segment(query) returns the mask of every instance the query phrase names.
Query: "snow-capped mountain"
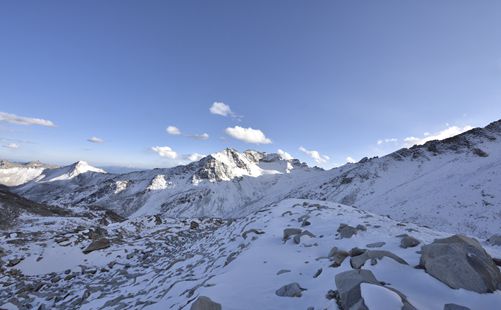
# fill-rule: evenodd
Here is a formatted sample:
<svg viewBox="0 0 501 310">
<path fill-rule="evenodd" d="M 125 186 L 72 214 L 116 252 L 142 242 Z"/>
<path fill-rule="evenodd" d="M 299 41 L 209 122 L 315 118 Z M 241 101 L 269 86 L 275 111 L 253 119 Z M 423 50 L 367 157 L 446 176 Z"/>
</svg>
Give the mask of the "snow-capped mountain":
<svg viewBox="0 0 501 310">
<path fill-rule="evenodd" d="M 501 201 L 496 185 L 501 183 L 501 121 L 497 121 L 484 128 L 477 128 L 452 138 L 441 141 L 431 141 L 423 145 L 397 151 L 381 158 L 363 159 L 358 163 L 345 165 L 328 171 L 309 167 L 297 160 L 285 159 L 276 154 L 248 151 L 242 153 L 229 149 L 208 156 L 192 164 L 166 169 L 157 169 L 120 175 L 88 173 L 52 182 L 46 182 L 42 179 L 34 180 L 14 190 L 35 201 L 64 206 L 99 205 L 110 209 L 124 216 L 164 213 L 171 216 L 210 216 L 232 218 L 245 216 L 269 204 L 288 198 L 319 199 L 351 205 L 380 214 L 388 215 L 398 220 L 413 222 L 450 232 L 460 232 L 485 237 L 501 230 L 499 208 Z"/>
<path fill-rule="evenodd" d="M 55 166 L 49 165 L 38 162 L 21 163 L 17 163 L 1 160 L 0 163 L 0 185 L 13 186 L 17 186 L 28 182 L 35 179 L 40 176 L 45 169 L 52 168 L 58 168 Z"/>
</svg>

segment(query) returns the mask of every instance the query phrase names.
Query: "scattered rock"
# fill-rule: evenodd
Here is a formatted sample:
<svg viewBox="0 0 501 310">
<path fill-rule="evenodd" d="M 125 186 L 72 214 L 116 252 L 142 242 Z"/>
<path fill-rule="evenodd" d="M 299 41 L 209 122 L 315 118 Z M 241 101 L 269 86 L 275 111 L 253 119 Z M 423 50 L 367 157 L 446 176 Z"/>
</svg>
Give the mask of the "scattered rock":
<svg viewBox="0 0 501 310">
<path fill-rule="evenodd" d="M 286 273 L 291 272 L 291 270 L 287 269 L 282 269 L 278 271 L 277 274 L 278 275 L 280 275 Z"/>
<path fill-rule="evenodd" d="M 199 227 L 199 223 L 195 221 L 192 221 L 190 224 L 190 229 L 198 229 Z"/>
<path fill-rule="evenodd" d="M 382 259 L 383 257 L 387 257 L 391 258 L 399 263 L 408 265 L 408 263 L 404 260 L 398 256 L 388 251 L 380 250 L 368 250 L 360 255 L 354 256 L 350 259 L 350 263 L 352 268 L 359 269 L 364 265 L 366 261 L 370 259 L 372 266 L 376 264 L 378 259 Z"/>
<path fill-rule="evenodd" d="M 253 233 L 257 235 L 260 235 L 265 233 L 264 231 L 256 229 L 251 229 L 247 230 L 248 231 L 243 232 L 242 236 L 245 240 L 246 239 L 248 234 Z"/>
<path fill-rule="evenodd" d="M 461 288 L 481 293 L 489 293 L 501 288 L 501 272 L 487 252 L 485 251 L 477 240 L 461 235 L 455 235 L 442 239 L 436 239 L 433 243 L 423 246 L 420 262 L 420 266 L 424 268 L 426 272 L 452 288 L 456 289 Z"/>
<path fill-rule="evenodd" d="M 13 267 L 20 263 L 24 258 L 20 257 L 22 258 L 17 258 L 9 260 L 7 264 L 5 265 L 8 267 Z"/>
<path fill-rule="evenodd" d="M 334 294 L 335 298 L 337 299 L 341 309 L 368 310 L 368 307 L 365 305 L 361 290 L 361 284 L 366 283 L 376 285 L 392 291 L 399 295 L 403 304 L 402 310 L 417 310 L 408 301 L 405 295 L 397 290 L 383 286 L 375 277 L 371 271 L 367 270 L 352 270 L 336 274 L 335 279 L 337 290 L 337 294 Z"/>
<path fill-rule="evenodd" d="M 83 251 L 84 254 L 87 254 L 94 251 L 109 248 L 111 244 L 109 240 L 105 238 L 102 238 L 94 241 L 85 249 Z"/>
<path fill-rule="evenodd" d="M 489 238 L 487 240 L 488 243 L 495 246 L 501 246 L 501 236 L 500 234 L 496 234 L 494 235 L 493 235 Z"/>
<path fill-rule="evenodd" d="M 376 243 L 372 243 L 365 245 L 369 248 L 379 248 L 385 245 L 387 243 L 383 242 L 374 242 Z"/>
<path fill-rule="evenodd" d="M 449 303 L 444 305 L 444 310 L 470 310 L 470 308 L 463 306 L 452 303 Z"/>
<path fill-rule="evenodd" d="M 190 310 L 221 310 L 222 308 L 221 304 L 217 303 L 213 301 L 209 298 L 205 296 L 199 296 L 191 306 Z"/>
<path fill-rule="evenodd" d="M 280 288 L 275 292 L 277 296 L 286 297 L 301 297 L 302 295 L 302 291 L 306 290 L 306 289 L 299 287 L 301 286 L 297 283 L 290 283 L 292 284 L 285 285 Z"/>
<path fill-rule="evenodd" d="M 285 241 L 289 239 L 292 236 L 300 234 L 302 230 L 298 228 L 285 228 L 283 232 L 283 240 Z"/>
<path fill-rule="evenodd" d="M 341 238 L 350 238 L 358 232 L 357 228 L 350 226 L 346 224 L 340 224 L 337 230 L 337 231 L 340 235 Z"/>
<path fill-rule="evenodd" d="M 349 253 L 345 251 L 341 250 L 336 247 L 333 247 L 330 251 L 328 255 L 328 258 L 333 262 L 330 266 L 335 268 L 340 266 L 345 259 L 345 258 L 349 256 Z"/>
<path fill-rule="evenodd" d="M 420 241 L 417 239 L 411 236 L 407 236 L 409 235 L 402 237 L 400 244 L 400 247 L 405 248 L 414 247 L 420 244 Z"/>
<path fill-rule="evenodd" d="M 323 270 L 321 267 L 320 270 L 319 268 L 313 276 L 313 278 L 317 278 L 322 272 Z"/>
<path fill-rule="evenodd" d="M 364 249 L 361 249 L 357 247 L 353 248 L 349 251 L 349 256 L 353 257 L 356 256 L 360 255 L 366 252 L 368 250 Z"/>
</svg>

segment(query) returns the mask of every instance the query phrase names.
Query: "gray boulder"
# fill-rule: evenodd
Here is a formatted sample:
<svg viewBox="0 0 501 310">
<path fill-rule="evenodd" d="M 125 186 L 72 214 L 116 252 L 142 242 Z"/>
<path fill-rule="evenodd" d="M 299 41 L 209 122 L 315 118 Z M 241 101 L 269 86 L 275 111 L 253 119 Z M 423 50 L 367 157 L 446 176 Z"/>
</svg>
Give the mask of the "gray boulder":
<svg viewBox="0 0 501 310">
<path fill-rule="evenodd" d="M 388 257 L 396 261 L 401 264 L 409 265 L 405 260 L 398 256 L 388 251 L 380 250 L 366 250 L 363 254 L 356 256 L 351 257 L 350 262 L 352 268 L 359 269 L 363 266 L 367 260 L 371 260 L 371 264 L 374 265 L 376 264 L 378 259 L 379 260 L 384 257 Z"/>
<path fill-rule="evenodd" d="M 394 289 L 383 286 L 375 277 L 371 271 L 367 270 L 352 270 L 337 274 L 335 277 L 335 281 L 338 294 L 337 293 L 338 302 L 342 309 L 359 310 L 368 310 L 368 308 L 365 304 L 361 290 L 361 283 L 367 283 L 383 287 L 392 291 L 399 295 L 403 304 L 402 310 L 416 310 L 408 301 L 405 295 Z"/>
<path fill-rule="evenodd" d="M 461 235 L 455 235 L 448 238 L 440 239 L 436 239 L 433 243 L 423 246 L 421 255 L 420 264 L 426 271 L 426 272 L 450 287 L 456 289 L 461 288 L 481 293 L 486 293 L 493 292 L 501 288 L 501 273 L 491 257 L 482 247 L 477 240 Z"/>
<path fill-rule="evenodd" d="M 339 267 L 345 259 L 345 258 L 349 256 L 349 254 L 347 251 L 341 250 L 336 247 L 333 247 L 330 251 L 328 255 L 328 257 L 332 262 L 331 267 Z"/>
<path fill-rule="evenodd" d="M 374 242 L 376 243 L 372 243 L 365 245 L 369 248 L 379 248 L 385 245 L 387 243 L 383 242 Z"/>
<path fill-rule="evenodd" d="M 94 241 L 85 249 L 83 251 L 84 254 L 87 254 L 94 251 L 108 248 L 111 244 L 109 240 L 105 238 L 101 238 Z"/>
<path fill-rule="evenodd" d="M 470 310 L 470 308 L 463 306 L 451 303 L 444 305 L 444 310 Z"/>
<path fill-rule="evenodd" d="M 296 235 L 301 234 L 302 230 L 298 228 L 285 228 L 283 232 L 283 240 L 285 241 L 289 239 L 292 236 Z"/>
<path fill-rule="evenodd" d="M 340 224 L 337 230 L 341 238 L 350 238 L 358 232 L 358 229 L 354 227 L 350 226 L 346 224 Z"/>
<path fill-rule="evenodd" d="M 190 310 L 221 310 L 222 308 L 221 304 L 217 303 L 213 301 L 209 298 L 205 296 L 199 296 L 191 306 Z"/>
<path fill-rule="evenodd" d="M 291 283 L 287 285 L 285 285 L 280 288 L 275 292 L 277 296 L 284 297 L 301 297 L 302 295 L 302 291 L 307 290 L 303 288 L 297 283 Z"/>
<path fill-rule="evenodd" d="M 501 236 L 500 234 L 496 234 L 494 235 L 493 235 L 489 238 L 487 240 L 488 243 L 495 246 L 501 246 Z"/>
<path fill-rule="evenodd" d="M 417 239 L 411 236 L 410 236 L 407 235 L 402 238 L 400 243 L 400 247 L 405 248 L 415 247 L 416 246 L 420 244 L 420 241 Z"/>
</svg>

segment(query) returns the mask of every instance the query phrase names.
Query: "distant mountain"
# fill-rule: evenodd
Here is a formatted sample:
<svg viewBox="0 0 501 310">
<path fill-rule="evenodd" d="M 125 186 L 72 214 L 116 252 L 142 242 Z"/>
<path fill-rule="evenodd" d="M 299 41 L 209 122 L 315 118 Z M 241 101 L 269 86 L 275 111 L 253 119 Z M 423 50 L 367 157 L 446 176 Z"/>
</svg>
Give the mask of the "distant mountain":
<svg viewBox="0 0 501 310">
<path fill-rule="evenodd" d="M 354 164 L 349 164 L 327 171 L 317 168 L 311 168 L 295 159 L 284 159 L 279 155 L 253 151 L 240 152 L 228 149 L 210 155 L 188 165 L 165 169 L 156 169 L 117 175 L 92 172 L 53 178 L 47 183 L 45 178 L 39 178 L 15 189 L 19 193 L 36 201 L 69 207 L 74 206 L 97 205 L 110 209 L 124 216 L 138 216 L 146 214 L 164 214 L 177 217 L 206 216 L 233 218 L 245 216 L 265 206 L 287 198 L 317 199 L 338 202 L 392 217 L 398 220 L 413 222 L 446 231 L 466 233 L 484 237 L 501 230 L 500 197 L 497 186 L 501 183 L 501 121 L 497 121 L 484 128 L 477 128 L 446 140 L 429 142 L 423 145 L 400 150 L 380 158 L 364 159 Z M 72 170 L 64 166 L 61 171 Z"/>
<path fill-rule="evenodd" d="M 37 178 L 45 169 L 52 168 L 57 168 L 57 166 L 50 165 L 39 162 L 17 163 L 4 160 L 0 160 L 0 185 L 13 186 L 21 185 L 30 181 Z"/>
</svg>

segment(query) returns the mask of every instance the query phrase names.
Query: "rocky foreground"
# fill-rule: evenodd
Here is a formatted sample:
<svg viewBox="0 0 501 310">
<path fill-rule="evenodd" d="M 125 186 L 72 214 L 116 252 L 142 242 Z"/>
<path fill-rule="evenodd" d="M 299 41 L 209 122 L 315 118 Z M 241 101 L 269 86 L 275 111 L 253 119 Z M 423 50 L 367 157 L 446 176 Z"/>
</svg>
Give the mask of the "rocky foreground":
<svg viewBox="0 0 501 310">
<path fill-rule="evenodd" d="M 210 218 L 174 219 L 158 215 L 150 215 L 126 220 L 101 210 L 75 210 L 86 213 L 43 216 L 26 213 L 19 214 L 16 225 L 0 232 L 0 308 L 7 309 L 266 309 L 492 309 L 501 304 L 501 276 L 499 267 L 501 254 L 501 237 L 494 236 L 484 241 L 460 235 L 450 235 L 412 224 L 399 222 L 351 207 L 323 201 L 289 199 L 269 206 L 244 218 L 233 220 Z"/>
</svg>

